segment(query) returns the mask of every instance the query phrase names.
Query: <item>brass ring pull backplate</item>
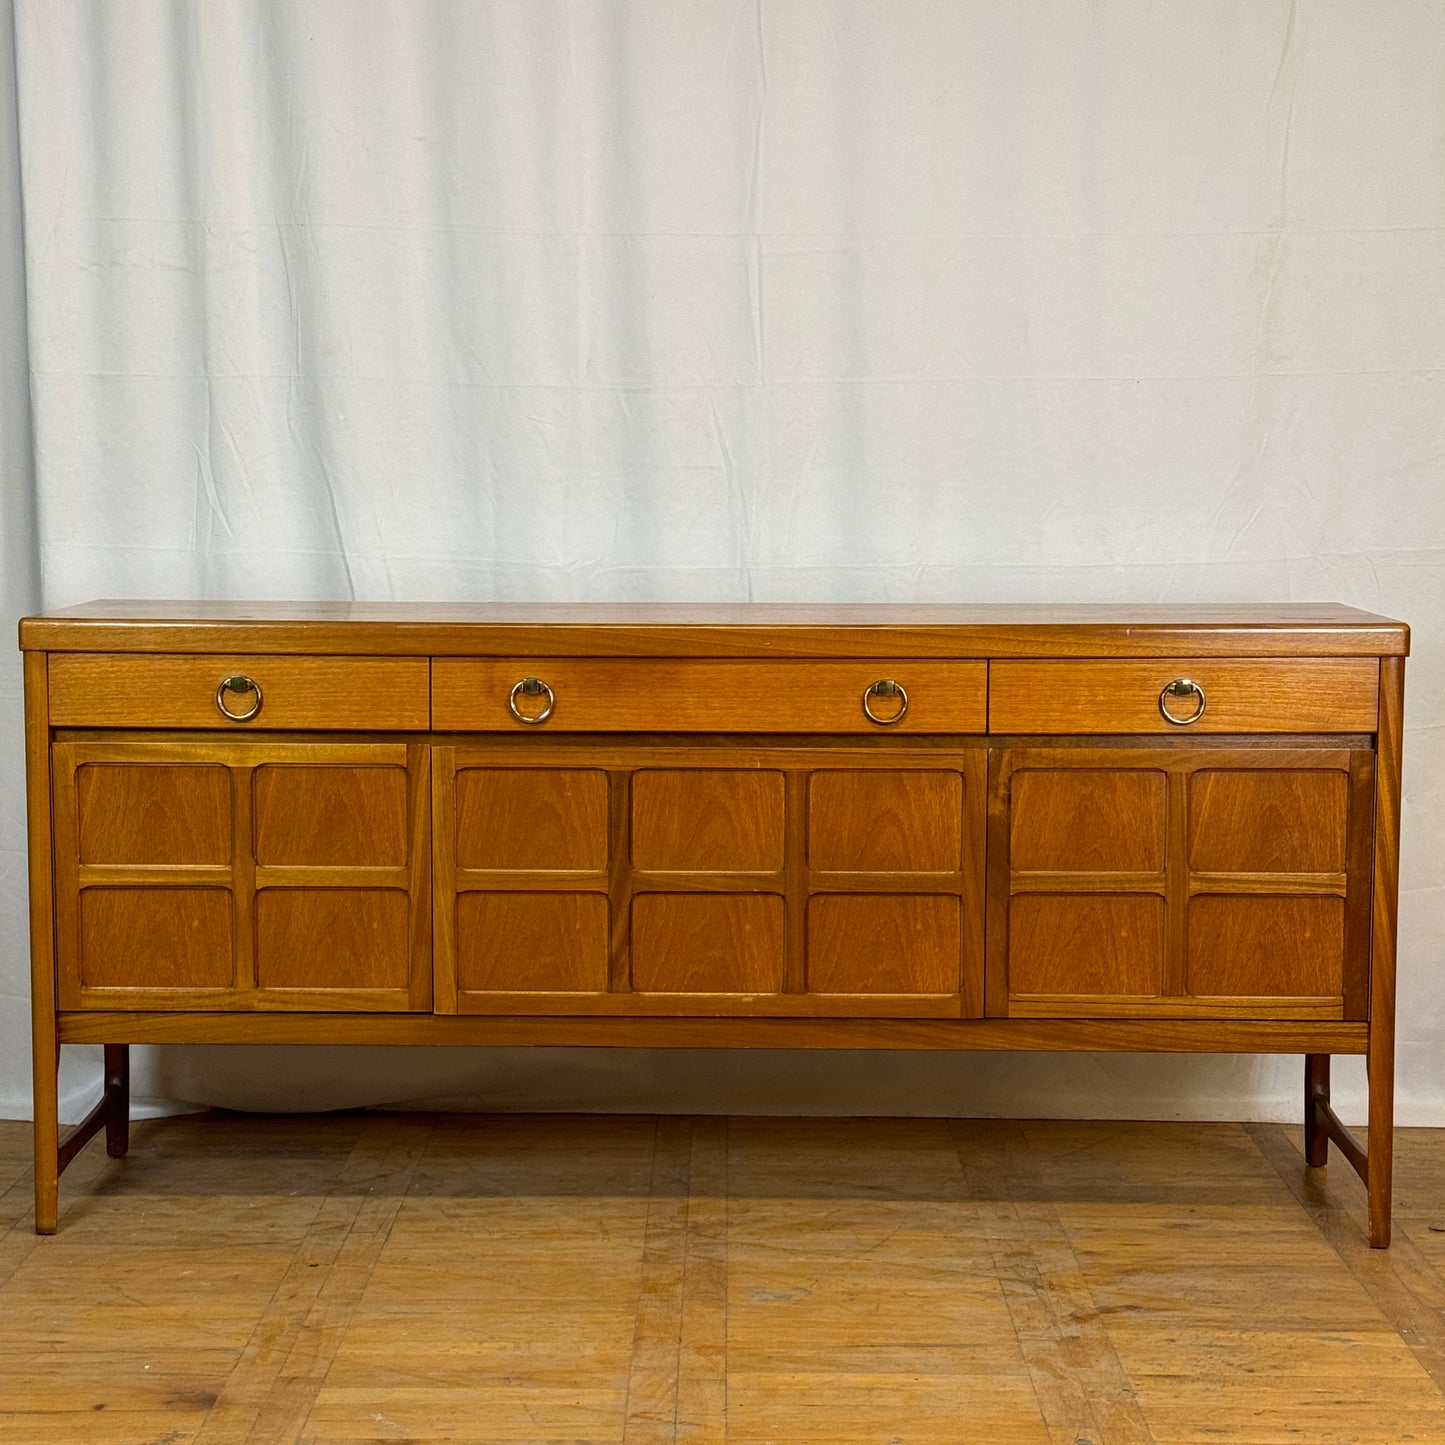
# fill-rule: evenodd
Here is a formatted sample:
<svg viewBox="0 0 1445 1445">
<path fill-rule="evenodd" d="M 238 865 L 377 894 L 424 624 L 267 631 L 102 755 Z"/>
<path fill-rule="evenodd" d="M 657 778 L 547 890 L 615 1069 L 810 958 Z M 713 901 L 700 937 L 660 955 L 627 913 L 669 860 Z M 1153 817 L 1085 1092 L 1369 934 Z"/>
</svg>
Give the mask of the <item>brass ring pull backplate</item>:
<svg viewBox="0 0 1445 1445">
<path fill-rule="evenodd" d="M 1195 723 L 1205 714 L 1206 696 L 1202 687 L 1190 678 L 1181 678 L 1168 683 L 1159 694 L 1159 710 L 1164 719 L 1173 725 L 1186 726 Z M 1181 716 L 1171 712 L 1169 704 L 1171 699 L 1184 699 L 1192 696 L 1196 699 L 1193 710 L 1188 716 Z"/>
<path fill-rule="evenodd" d="M 865 689 L 862 698 L 863 711 L 870 721 L 881 726 L 894 725 L 901 721 L 908 711 L 909 702 L 907 692 L 901 684 L 892 679 L 884 678 L 876 680 Z M 881 716 L 874 712 L 871 701 L 874 697 L 891 698 L 897 699 L 897 708 L 891 715 Z"/>
<path fill-rule="evenodd" d="M 508 695 L 508 708 L 514 718 L 521 723 L 532 725 L 543 723 L 553 714 L 555 698 L 551 688 L 541 678 L 525 677 L 514 684 Z M 545 696 L 545 704 L 540 711 L 528 714 L 522 711 L 518 704 L 518 697 L 532 697 Z"/>
<path fill-rule="evenodd" d="M 242 673 L 223 678 L 216 691 L 215 699 L 217 708 L 225 718 L 234 722 L 247 722 L 256 717 L 261 710 L 263 699 L 260 685 L 252 678 Z M 254 700 L 245 711 L 232 711 L 227 705 L 227 694 L 245 695 L 252 693 Z"/>
</svg>

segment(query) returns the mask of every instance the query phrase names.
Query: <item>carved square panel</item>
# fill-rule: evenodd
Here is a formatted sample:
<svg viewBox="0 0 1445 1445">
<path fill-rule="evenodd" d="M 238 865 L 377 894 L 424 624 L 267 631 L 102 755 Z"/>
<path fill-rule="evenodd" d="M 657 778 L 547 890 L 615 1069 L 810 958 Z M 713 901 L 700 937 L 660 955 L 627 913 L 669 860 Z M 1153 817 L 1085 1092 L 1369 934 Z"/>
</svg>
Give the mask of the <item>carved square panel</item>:
<svg viewBox="0 0 1445 1445">
<path fill-rule="evenodd" d="M 953 895 L 881 895 L 819 894 L 808 900 L 806 982 L 809 992 L 855 994 L 934 994 L 959 992 L 961 981 L 961 901 Z"/>
<path fill-rule="evenodd" d="M 233 985 L 232 902 L 230 893 L 222 889 L 152 887 L 99 887 L 82 889 L 79 896 L 80 981 L 90 988 L 225 989 Z"/>
<path fill-rule="evenodd" d="M 631 912 L 631 981 L 635 991 L 773 993 L 782 989 L 784 964 L 784 900 L 776 894 L 651 893 L 634 897 Z"/>
<path fill-rule="evenodd" d="M 1010 901 L 1008 944 L 1008 984 L 1011 995 L 1100 995 L 1150 997 L 1162 991 L 1165 945 L 1165 909 L 1163 897 L 1153 894 L 1020 894 Z"/>
<path fill-rule="evenodd" d="M 921 770 L 818 770 L 809 777 L 809 864 L 819 871 L 901 872 L 953 872 L 962 866 L 963 778 L 957 771 Z"/>
<path fill-rule="evenodd" d="M 607 897 L 594 893 L 519 893 L 468 892 L 458 895 L 456 902 L 457 984 L 461 992 L 505 990 L 583 992 L 606 990 L 608 982 L 609 942 L 609 907 Z"/>
<path fill-rule="evenodd" d="M 1335 897 L 1303 897 L 1198 895 L 1189 902 L 1187 987 L 1194 996 L 1270 996 L 1330 998 L 1342 995 L 1345 914 L 1343 898 Z"/>
<path fill-rule="evenodd" d="M 783 867 L 784 811 L 784 781 L 782 772 L 702 769 L 654 770 L 640 770 L 632 778 L 632 863 L 638 869 L 693 871 L 777 871 Z"/>
<path fill-rule="evenodd" d="M 255 903 L 256 970 L 258 987 L 276 989 L 406 989 L 409 975 L 408 897 L 399 889 L 299 888 L 269 887 L 258 891 Z"/>
<path fill-rule="evenodd" d="M 226 865 L 231 861 L 231 772 L 220 764 L 87 763 L 76 771 L 80 862 L 87 864 L 116 865 Z"/>
<path fill-rule="evenodd" d="M 256 861 L 263 865 L 360 866 L 403 866 L 408 859 L 407 774 L 402 767 L 384 766 L 266 764 L 253 773 L 253 821 Z"/>
<path fill-rule="evenodd" d="M 1189 867 L 1202 872 L 1342 872 L 1345 868 L 1349 782 L 1346 772 L 1327 770 L 1250 770 L 1199 770 L 1190 779 L 1189 834 Z"/>
<path fill-rule="evenodd" d="M 1009 864 L 1015 872 L 1038 871 L 1163 872 L 1166 853 L 1166 774 L 1150 769 L 1026 769 L 1013 773 Z"/>
<path fill-rule="evenodd" d="M 460 868 L 486 870 L 594 871 L 606 869 L 608 860 L 608 789 L 606 773 L 595 769 L 533 769 L 463 768 L 456 774 L 456 862 Z"/>
</svg>

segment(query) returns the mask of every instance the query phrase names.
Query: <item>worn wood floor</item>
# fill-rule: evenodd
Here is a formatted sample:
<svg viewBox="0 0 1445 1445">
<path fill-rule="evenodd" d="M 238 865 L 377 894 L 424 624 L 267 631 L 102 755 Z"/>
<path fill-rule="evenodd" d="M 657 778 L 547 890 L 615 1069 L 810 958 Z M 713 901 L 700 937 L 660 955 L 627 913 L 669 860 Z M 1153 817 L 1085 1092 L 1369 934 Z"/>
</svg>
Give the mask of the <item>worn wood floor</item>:
<svg viewBox="0 0 1445 1445">
<path fill-rule="evenodd" d="M 1400 1132 L 1395 1246 L 1386 1254 L 1366 1248 L 1363 1191 L 1344 1163 L 1307 1174 L 1297 1132 L 1274 1126 L 364 1114 L 323 1117 L 199 1116 L 137 1125 L 130 1159 L 113 1162 L 93 1143 L 63 1181 L 60 1235 L 32 1235 L 27 1125 L 0 1123 L 0 1442 L 112 1445 L 255 1442 L 961 1442 L 1113 1445 L 1117 1442 L 1445 1442 L 1445 1131 Z"/>
</svg>

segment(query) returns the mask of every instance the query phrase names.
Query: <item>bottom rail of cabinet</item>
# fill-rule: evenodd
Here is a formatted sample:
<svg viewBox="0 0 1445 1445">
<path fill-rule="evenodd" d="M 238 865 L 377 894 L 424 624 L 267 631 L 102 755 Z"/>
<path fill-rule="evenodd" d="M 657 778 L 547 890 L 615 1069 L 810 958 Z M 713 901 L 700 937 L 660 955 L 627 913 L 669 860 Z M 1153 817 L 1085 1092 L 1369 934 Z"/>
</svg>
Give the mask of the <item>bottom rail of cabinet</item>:
<svg viewBox="0 0 1445 1445">
<path fill-rule="evenodd" d="M 434 1045 L 715 1048 L 1079 1051 L 1321 1054 L 1366 1054 L 1369 1026 L 1362 1022 L 1301 1022 L 1256 1020 L 1082 1019 L 942 1019 L 513 1017 L 406 1014 L 338 1014 L 247 1011 L 223 1013 L 179 1012 L 68 1012 L 56 1017 L 60 1043 L 120 1043 Z"/>
</svg>

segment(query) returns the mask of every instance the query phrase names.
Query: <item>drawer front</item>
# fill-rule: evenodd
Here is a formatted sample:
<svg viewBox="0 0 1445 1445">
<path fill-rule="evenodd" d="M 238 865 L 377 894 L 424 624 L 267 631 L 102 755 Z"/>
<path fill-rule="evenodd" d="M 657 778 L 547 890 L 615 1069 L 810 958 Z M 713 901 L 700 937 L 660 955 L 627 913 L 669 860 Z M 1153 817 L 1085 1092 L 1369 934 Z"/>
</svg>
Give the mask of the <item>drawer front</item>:
<svg viewBox="0 0 1445 1445">
<path fill-rule="evenodd" d="M 432 692 L 433 727 L 449 731 L 562 731 L 864 733 L 983 733 L 986 727 L 987 665 L 981 662 L 897 661 L 804 662 L 611 659 L 437 659 L 433 663 Z M 877 722 L 864 715 L 865 690 L 884 681 L 899 685 L 902 694 L 882 688 L 868 696 Z M 549 691 L 521 692 L 519 685 L 525 678 L 539 679 Z M 519 722 L 511 708 L 534 718 L 551 706 L 543 722 Z"/>
<path fill-rule="evenodd" d="M 49 661 L 50 720 L 53 726 L 214 728 L 225 729 L 425 730 L 429 724 L 429 661 L 425 658 L 376 658 L 234 655 L 56 654 Z M 242 685 L 219 692 L 225 679 L 249 678 L 260 691 Z"/>
<path fill-rule="evenodd" d="M 1377 730 L 1379 662 L 1372 658 L 1293 660 L 1166 659 L 1139 661 L 1007 661 L 990 664 L 990 732 L 1011 734 L 1366 733 Z M 1182 682 L 1194 683 L 1165 695 L 1165 689 Z M 1173 723 L 1164 716 L 1162 702 L 1179 721 Z"/>
</svg>

